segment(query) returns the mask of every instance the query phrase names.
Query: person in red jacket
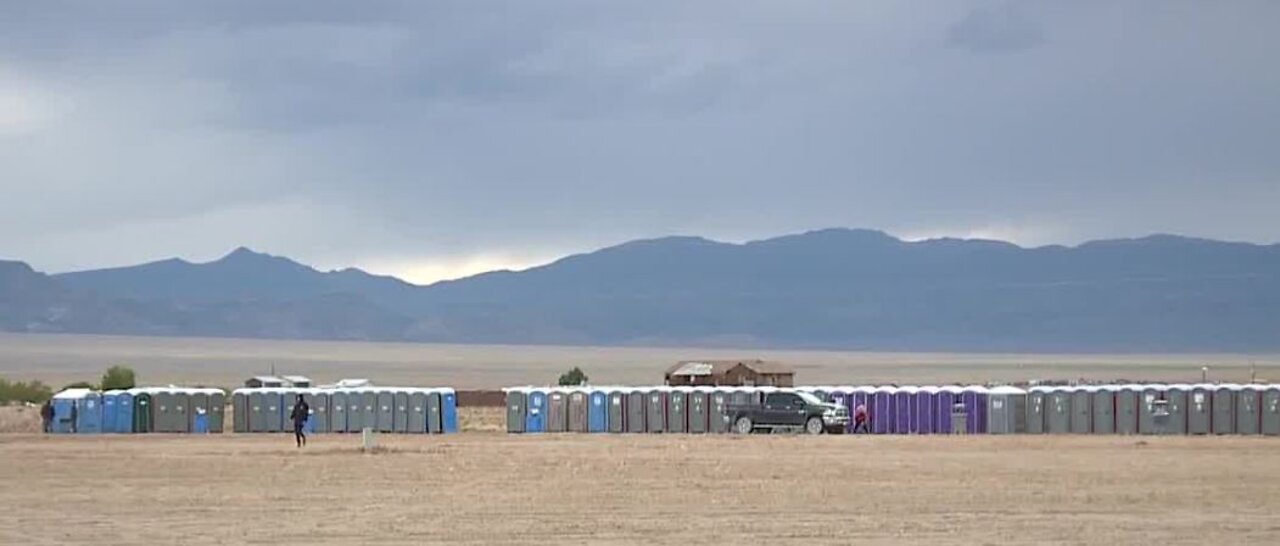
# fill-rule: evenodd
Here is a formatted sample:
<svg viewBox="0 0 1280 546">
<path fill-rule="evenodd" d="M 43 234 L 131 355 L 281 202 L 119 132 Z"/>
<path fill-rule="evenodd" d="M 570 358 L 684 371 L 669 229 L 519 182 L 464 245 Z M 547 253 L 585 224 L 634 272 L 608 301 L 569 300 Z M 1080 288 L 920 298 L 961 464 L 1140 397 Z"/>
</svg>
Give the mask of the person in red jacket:
<svg viewBox="0 0 1280 546">
<path fill-rule="evenodd" d="M 853 431 L 855 434 L 860 432 L 869 434 L 869 418 L 866 406 L 864 405 L 858 405 L 855 409 L 855 414 L 854 418 L 855 424 Z"/>
</svg>

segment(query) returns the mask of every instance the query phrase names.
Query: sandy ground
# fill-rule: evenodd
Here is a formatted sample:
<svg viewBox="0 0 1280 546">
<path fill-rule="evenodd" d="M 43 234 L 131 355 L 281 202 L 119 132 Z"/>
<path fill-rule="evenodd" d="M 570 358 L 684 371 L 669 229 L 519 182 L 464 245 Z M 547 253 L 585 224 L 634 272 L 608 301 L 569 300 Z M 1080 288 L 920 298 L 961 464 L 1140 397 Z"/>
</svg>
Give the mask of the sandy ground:
<svg viewBox="0 0 1280 546">
<path fill-rule="evenodd" d="M 985 544 L 1081 543 L 1102 544 L 1275 544 L 1280 542 L 1280 442 L 1270 438 L 709 436 L 611 435 L 515 435 L 476 433 L 450 436 L 380 436 L 385 452 L 361 454 L 354 435 L 317 436 L 301 451 L 284 435 L 46 437 L 18 434 L 0 435 L 0 544 L 357 544 L 361 543 L 570 544 L 701 543 L 825 544 L 874 543 Z"/>
<path fill-rule="evenodd" d="M 170 384 L 230 388 L 242 385 L 245 378 L 270 372 L 307 375 L 322 383 L 346 377 L 366 377 L 385 385 L 436 386 L 489 389 L 517 385 L 554 383 L 559 374 L 576 365 L 585 370 L 595 384 L 662 384 L 664 370 L 681 359 L 759 358 L 783 361 L 795 366 L 797 384 L 921 384 L 1011 382 L 1044 379 L 1142 380 L 1180 382 L 1199 382 L 1202 366 L 1209 365 L 1211 381 L 1248 382 L 1255 364 L 1259 378 L 1280 381 L 1280 355 L 1100 355 L 888 353 L 736 349 L 501 346 L 125 337 L 70 335 L 0 334 L 0 376 L 15 380 L 39 379 L 57 388 L 74 381 L 97 382 L 110 364 L 125 364 L 135 368 L 143 385 Z"/>
</svg>

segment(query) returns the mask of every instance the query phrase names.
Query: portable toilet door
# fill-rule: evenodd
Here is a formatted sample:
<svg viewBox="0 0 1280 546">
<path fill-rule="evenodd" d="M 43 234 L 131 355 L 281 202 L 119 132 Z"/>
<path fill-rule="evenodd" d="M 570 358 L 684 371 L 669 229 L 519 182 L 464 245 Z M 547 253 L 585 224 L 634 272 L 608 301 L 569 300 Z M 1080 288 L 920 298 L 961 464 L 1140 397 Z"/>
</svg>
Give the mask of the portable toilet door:
<svg viewBox="0 0 1280 546">
<path fill-rule="evenodd" d="M 1009 386 L 992 388 L 987 395 L 987 409 L 986 413 L 987 423 L 986 431 L 991 434 L 1013 434 L 1026 432 L 1026 410 L 1027 392 L 1021 389 Z"/>
<path fill-rule="evenodd" d="M 894 402 L 895 388 L 891 387 L 879 387 L 872 393 L 874 406 L 871 410 L 872 431 L 877 434 L 890 434 L 896 432 L 896 406 Z"/>
<path fill-rule="evenodd" d="M 506 423 L 506 431 L 509 433 L 523 433 L 525 429 L 526 411 L 526 391 L 522 389 L 514 388 L 505 389 Z"/>
<path fill-rule="evenodd" d="M 365 428 L 377 430 L 378 426 L 378 391 L 371 388 L 367 388 L 359 391 L 359 418 L 360 432 Z M 352 414 L 348 414 L 348 420 L 352 418 Z"/>
<path fill-rule="evenodd" d="M 158 389 L 152 394 L 153 409 L 155 421 L 153 431 L 160 433 L 168 433 L 177 432 L 177 427 L 173 424 L 175 411 L 174 406 L 175 403 L 173 391 L 166 389 Z"/>
<path fill-rule="evenodd" d="M 607 415 L 607 431 L 613 433 L 621 433 L 625 431 L 626 417 L 626 405 L 627 393 L 620 389 L 615 389 L 607 392 L 607 397 L 606 401 L 607 407 L 606 411 Z"/>
<path fill-rule="evenodd" d="M 232 398 L 233 433 L 245 433 L 249 432 L 248 421 L 249 423 L 248 408 L 248 395 L 245 391 L 237 389 L 232 392 Z"/>
<path fill-rule="evenodd" d="M 677 387 L 670 390 L 667 394 L 667 422 L 666 431 L 672 433 L 683 433 L 687 431 L 687 401 L 689 394 L 689 389 L 685 387 Z"/>
<path fill-rule="evenodd" d="M 1211 425 L 1213 434 L 1235 434 L 1235 414 L 1236 406 L 1234 385 L 1218 385 L 1214 391 L 1212 407 L 1213 415 Z"/>
<path fill-rule="evenodd" d="M 596 390 L 589 393 L 588 408 L 588 432 L 597 433 L 608 432 L 609 428 L 609 398 L 607 393 L 602 390 Z"/>
<path fill-rule="evenodd" d="M 194 420 L 193 414 L 195 413 L 192 403 L 192 395 L 187 389 L 176 390 L 173 394 L 175 413 L 174 422 L 175 432 L 184 433 L 188 433 L 192 432 L 192 423 Z"/>
<path fill-rule="evenodd" d="M 710 396 L 712 389 L 708 387 L 696 387 L 688 392 L 686 401 L 688 422 L 687 431 L 691 433 L 703 434 L 709 431 L 710 403 Z"/>
<path fill-rule="evenodd" d="M 134 433 L 149 433 L 154 431 L 154 422 L 153 401 L 151 393 L 144 391 L 138 391 L 133 394 L 133 425 L 132 429 Z"/>
<path fill-rule="evenodd" d="M 1028 391 L 1027 398 L 1027 415 L 1026 420 L 1028 434 L 1044 434 L 1046 431 L 1046 415 L 1048 392 L 1046 387 L 1037 386 L 1032 388 Z"/>
<path fill-rule="evenodd" d="M 208 393 L 209 407 L 209 433 L 222 433 L 224 430 L 224 421 L 226 401 L 226 396 L 225 392 L 218 389 L 210 389 Z"/>
<path fill-rule="evenodd" d="M 936 426 L 935 417 L 936 413 L 933 407 L 935 396 L 940 388 L 933 386 L 924 386 L 912 395 L 913 405 L 913 430 L 920 434 L 930 434 L 938 432 Z"/>
<path fill-rule="evenodd" d="M 1088 386 L 1082 386 L 1071 389 L 1072 402 L 1071 433 L 1076 434 L 1088 434 L 1092 433 L 1092 394 L 1095 388 Z"/>
<path fill-rule="evenodd" d="M 312 433 L 327 433 L 332 431 L 331 394 L 327 391 L 319 389 L 311 389 L 304 396 L 310 409 L 310 417 L 307 422 L 307 432 Z"/>
<path fill-rule="evenodd" d="M 566 432 L 568 427 L 568 395 L 563 389 L 553 389 L 548 393 L 547 400 L 547 416 L 546 431 L 552 433 Z"/>
<path fill-rule="evenodd" d="M 896 390 L 893 397 L 895 410 L 894 415 L 894 431 L 899 434 L 907 434 L 911 432 L 911 417 L 912 411 L 911 400 L 911 396 L 918 388 L 907 385 Z"/>
<path fill-rule="evenodd" d="M 542 390 L 530 390 L 527 395 L 526 399 L 527 403 L 527 412 L 525 424 L 525 432 L 530 433 L 540 433 L 545 431 L 547 406 L 547 393 Z"/>
<path fill-rule="evenodd" d="M 1050 434 L 1070 434 L 1072 393 L 1066 387 L 1057 387 L 1047 391 L 1046 404 L 1046 432 Z"/>
<path fill-rule="evenodd" d="M 263 410 L 264 415 L 265 431 L 273 433 L 285 431 L 286 421 L 292 421 L 286 418 L 287 413 L 286 404 L 292 400 L 289 398 L 292 394 L 283 390 L 273 389 L 269 389 L 264 392 L 263 399 L 264 403 Z"/>
<path fill-rule="evenodd" d="M 408 433 L 417 434 L 424 434 L 428 432 L 428 398 L 426 389 L 415 388 L 408 391 L 408 410 L 407 429 Z M 516 418 L 519 422 L 519 428 L 523 431 L 523 398 L 521 398 L 521 414 Z"/>
<path fill-rule="evenodd" d="M 1139 404 L 1141 396 L 1141 387 L 1136 385 L 1124 385 L 1117 388 L 1115 392 L 1115 433 L 1129 435 L 1138 433 L 1139 409 Z"/>
<path fill-rule="evenodd" d="M 663 388 L 652 388 L 646 392 L 647 405 L 646 422 L 646 431 L 650 433 L 660 433 L 666 430 L 667 391 Z"/>
<path fill-rule="evenodd" d="M 1188 414 L 1188 395 L 1191 388 L 1189 385 L 1169 385 L 1165 393 L 1166 407 L 1168 418 L 1164 433 L 1182 435 L 1187 434 Z"/>
<path fill-rule="evenodd" d="M 1260 411 L 1261 415 L 1261 432 L 1265 435 L 1280 435 L 1280 385 L 1273 384 L 1266 387 L 1262 394 Z"/>
<path fill-rule="evenodd" d="M 339 433 L 346 433 L 347 394 L 344 390 L 328 390 L 329 408 L 328 423 L 330 432 Z"/>
<path fill-rule="evenodd" d="M 938 391 L 934 396 L 935 399 L 933 404 L 935 429 L 939 434 L 952 434 L 952 413 L 956 403 L 962 401 L 962 397 L 963 389 L 958 386 L 952 385 L 938 387 Z"/>
<path fill-rule="evenodd" d="M 209 430 L 209 406 L 208 393 L 201 391 L 194 391 L 186 393 L 188 402 L 187 412 L 188 418 L 187 427 L 187 431 L 195 433 L 207 433 Z"/>
<path fill-rule="evenodd" d="M 730 416 L 727 411 L 729 403 L 731 402 L 731 393 L 726 389 L 713 389 L 708 395 L 708 432 L 720 434 L 729 432 L 730 426 L 729 422 Z"/>
<path fill-rule="evenodd" d="M 1144 435 L 1155 434 L 1162 432 L 1157 430 L 1156 419 L 1158 411 L 1167 411 L 1167 404 L 1156 404 L 1164 399 L 1166 386 L 1157 384 L 1148 384 L 1141 388 L 1139 404 L 1139 433 Z"/>
<path fill-rule="evenodd" d="M 379 389 L 376 393 L 376 405 L 375 409 L 376 413 L 376 429 L 380 432 L 394 432 L 394 409 L 395 399 L 393 391 L 385 389 Z"/>
<path fill-rule="evenodd" d="M 964 387 L 963 400 L 967 416 L 966 425 L 968 434 L 983 434 L 987 432 L 986 425 L 986 417 L 988 388 L 977 385 Z"/>
<path fill-rule="evenodd" d="M 1210 434 L 1212 430 L 1212 404 L 1213 390 L 1212 386 L 1200 384 L 1191 386 L 1189 391 L 1186 411 L 1187 415 L 1187 434 L 1202 435 Z"/>
<path fill-rule="evenodd" d="M 1108 385 L 1098 387 L 1092 394 L 1092 433 L 1097 434 L 1115 434 L 1115 387 Z"/>
<path fill-rule="evenodd" d="M 1236 411 L 1236 433 L 1246 435 L 1256 435 L 1260 433 L 1261 418 L 1260 407 L 1262 388 L 1256 385 L 1243 385 L 1236 393 L 1237 406 Z"/>
<path fill-rule="evenodd" d="M 451 388 L 443 388 L 438 390 L 440 391 L 441 402 L 443 431 L 446 433 L 457 433 L 459 430 L 457 407 L 457 398 L 456 391 Z"/>
<path fill-rule="evenodd" d="M 626 402 L 625 406 L 626 414 L 625 430 L 629 433 L 642 433 L 647 431 L 646 418 L 648 403 L 647 393 L 640 389 L 632 389 L 626 393 Z"/>
<path fill-rule="evenodd" d="M 116 428 L 117 410 L 117 394 L 121 391 L 115 390 L 103 392 L 101 396 L 102 414 L 102 422 L 101 431 L 104 433 L 113 433 L 117 432 Z"/>
<path fill-rule="evenodd" d="M 432 434 L 443 434 L 445 431 L 444 405 L 442 393 L 437 389 L 427 389 L 426 393 L 427 407 L 427 431 Z"/>
<path fill-rule="evenodd" d="M 589 405 L 590 407 L 589 395 L 586 391 L 579 389 L 575 389 L 567 393 L 568 401 L 568 431 L 573 432 L 584 433 L 589 431 Z"/>
<path fill-rule="evenodd" d="M 409 393 L 402 389 L 394 391 L 394 421 L 393 426 L 394 432 L 401 433 L 407 433 L 410 431 L 409 426 L 410 404 Z"/>
<path fill-rule="evenodd" d="M 244 393 L 247 406 L 246 426 L 248 432 L 258 433 L 267 431 L 266 420 L 266 395 L 261 389 L 253 389 Z"/>
<path fill-rule="evenodd" d="M 95 434 L 102 432 L 103 413 L 101 396 L 99 393 L 90 391 L 76 401 L 77 405 L 77 432 Z"/>
</svg>

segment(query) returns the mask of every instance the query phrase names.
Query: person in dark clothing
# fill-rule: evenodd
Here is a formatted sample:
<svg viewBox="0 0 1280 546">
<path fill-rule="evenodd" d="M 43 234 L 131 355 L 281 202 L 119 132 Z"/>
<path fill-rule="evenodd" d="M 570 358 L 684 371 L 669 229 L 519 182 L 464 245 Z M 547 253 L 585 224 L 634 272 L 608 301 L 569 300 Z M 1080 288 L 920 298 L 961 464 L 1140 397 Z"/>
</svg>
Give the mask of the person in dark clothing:
<svg viewBox="0 0 1280 546">
<path fill-rule="evenodd" d="M 853 431 L 856 434 L 860 432 L 865 434 L 869 433 L 869 421 L 867 408 L 863 405 L 859 405 L 855 410 L 855 425 Z"/>
<path fill-rule="evenodd" d="M 41 407 L 40 411 L 44 433 L 51 433 L 53 429 L 54 410 L 51 401 L 46 401 Z"/>
<path fill-rule="evenodd" d="M 76 433 L 78 425 L 78 404 L 74 402 L 70 406 L 70 411 L 69 428 L 72 433 Z"/>
<path fill-rule="evenodd" d="M 296 443 L 299 448 L 306 444 L 306 436 L 304 431 L 305 425 L 309 417 L 309 406 L 305 401 L 303 395 L 298 395 L 295 402 L 291 415 L 294 426 Z"/>
</svg>

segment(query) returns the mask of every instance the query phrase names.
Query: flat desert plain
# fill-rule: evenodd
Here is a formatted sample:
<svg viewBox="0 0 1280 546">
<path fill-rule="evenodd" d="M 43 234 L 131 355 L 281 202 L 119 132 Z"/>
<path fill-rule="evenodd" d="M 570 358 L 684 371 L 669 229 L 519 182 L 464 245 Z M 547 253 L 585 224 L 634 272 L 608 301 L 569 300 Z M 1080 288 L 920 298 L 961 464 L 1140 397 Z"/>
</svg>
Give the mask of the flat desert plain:
<svg viewBox="0 0 1280 546">
<path fill-rule="evenodd" d="M 1066 544 L 1280 544 L 1280 440 L 1256 437 L 1039 437 L 1021 436 L 951 437 L 600 435 L 517 435 L 470 433 L 450 436 L 380 436 L 378 453 L 360 453 L 357 436 L 320 435 L 299 451 L 287 435 L 41 437 L 23 434 L 0 434 L 0 544 Z"/>
<path fill-rule="evenodd" d="M 699 348 L 627 348 L 426 344 L 127 337 L 72 335 L 0 334 L 0 376 L 13 380 L 38 379 L 56 387 L 75 381 L 97 382 L 106 366 L 123 363 L 138 371 L 140 383 L 237 387 L 248 377 L 268 373 L 305 375 L 322 382 L 348 377 L 365 377 L 383 385 L 444 386 L 467 389 L 554 383 L 560 373 L 579 365 L 595 384 L 661 385 L 665 369 L 681 359 L 756 358 L 786 362 L 796 368 L 796 384 L 907 384 L 1013 382 L 1041 379 L 1131 380 L 1181 382 L 1200 381 L 1202 366 L 1210 366 L 1209 377 L 1213 381 L 1246 382 L 1256 370 L 1258 378 L 1280 382 L 1280 355 L 1186 354 L 1169 355 L 1151 354 L 1110 355 L 895 353 Z"/>
</svg>

